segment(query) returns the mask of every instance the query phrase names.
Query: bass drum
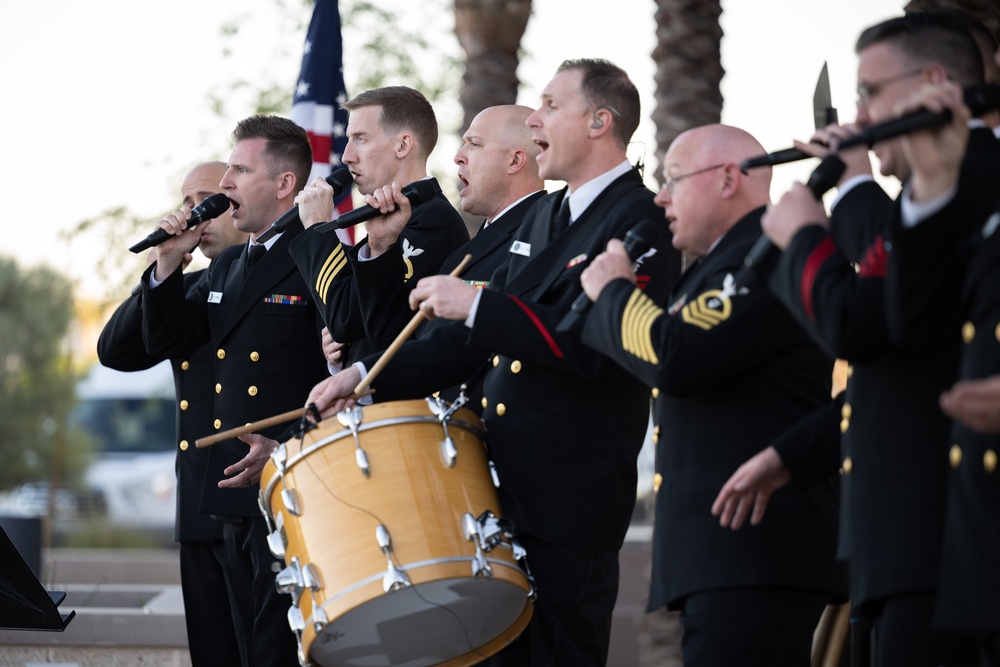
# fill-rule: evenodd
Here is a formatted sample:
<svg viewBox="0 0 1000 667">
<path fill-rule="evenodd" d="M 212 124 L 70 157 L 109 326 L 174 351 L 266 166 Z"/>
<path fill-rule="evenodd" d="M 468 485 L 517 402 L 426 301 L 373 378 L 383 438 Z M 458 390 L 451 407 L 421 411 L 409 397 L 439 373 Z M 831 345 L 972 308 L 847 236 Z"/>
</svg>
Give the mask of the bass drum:
<svg viewBox="0 0 1000 667">
<path fill-rule="evenodd" d="M 501 516 L 476 414 L 466 409 L 455 409 L 435 399 L 386 403 L 348 410 L 321 423 L 301 439 L 281 444 L 264 468 L 261 480 L 261 509 L 269 524 L 271 549 L 288 565 L 276 578 L 279 590 L 293 594 L 288 622 L 298 637 L 300 662 L 324 667 L 461 666 L 474 664 L 493 654 L 517 637 L 531 619 L 534 590 L 521 547 Z"/>
</svg>

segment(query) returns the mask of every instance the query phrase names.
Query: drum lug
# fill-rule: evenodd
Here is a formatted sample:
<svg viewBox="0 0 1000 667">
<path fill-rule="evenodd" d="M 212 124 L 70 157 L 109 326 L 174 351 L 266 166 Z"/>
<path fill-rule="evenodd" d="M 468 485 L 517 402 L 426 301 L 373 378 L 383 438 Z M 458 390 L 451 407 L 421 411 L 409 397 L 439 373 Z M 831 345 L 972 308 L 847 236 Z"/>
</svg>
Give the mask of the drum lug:
<svg viewBox="0 0 1000 667">
<path fill-rule="evenodd" d="M 463 526 L 464 531 L 468 540 L 472 542 L 475 548 L 475 552 L 472 562 L 472 572 L 474 577 L 484 576 L 491 579 L 493 575 L 492 567 L 484 556 L 483 550 L 488 543 L 483 532 L 484 526 L 481 520 L 477 520 L 469 513 L 465 513 L 462 518 Z M 489 551 L 493 547 L 491 546 L 485 550 Z"/>
<path fill-rule="evenodd" d="M 496 489 L 501 487 L 500 480 L 493 461 L 489 459 L 488 463 L 491 477 L 493 484 Z"/>
<path fill-rule="evenodd" d="M 290 513 L 294 516 L 301 516 L 301 503 L 299 497 L 299 495 L 295 489 L 283 488 L 281 492 L 281 496 L 283 504 L 288 511 Z M 284 481 L 282 478 L 282 482 L 284 485 Z"/>
<path fill-rule="evenodd" d="M 283 514 L 279 512 L 273 527 L 268 520 L 269 532 L 266 539 L 270 550 L 275 557 L 284 559 L 286 548 L 285 536 L 283 531 L 284 525 L 284 519 Z"/>
<path fill-rule="evenodd" d="M 294 632 L 299 636 L 305 628 L 305 622 L 300 609 L 296 605 L 289 608 L 287 616 L 289 626 L 293 632 Z"/>
<path fill-rule="evenodd" d="M 365 477 L 370 477 L 370 465 L 365 451 L 362 449 L 358 433 L 359 427 L 363 420 L 363 414 L 361 406 L 354 406 L 354 407 L 346 409 L 337 414 L 337 418 L 340 423 L 351 431 L 356 445 L 356 465 Z"/>
<path fill-rule="evenodd" d="M 258 493 L 258 506 L 264 519 L 269 533 L 273 531 L 274 527 L 270 509 L 268 506 L 268 502 L 264 494 L 264 489 L 262 488 Z"/>
<path fill-rule="evenodd" d="M 458 452 L 453 439 L 448 435 L 441 441 L 441 455 L 446 467 L 453 468 L 456 464 Z"/>
<path fill-rule="evenodd" d="M 280 530 L 274 530 L 268 534 L 267 541 L 269 548 L 273 555 L 277 558 L 284 558 L 285 554 L 285 545 Z"/>
<path fill-rule="evenodd" d="M 359 469 L 364 475 L 366 477 L 370 477 L 370 465 L 366 454 L 364 450 L 358 446 L 355 452 L 356 464 Z"/>
<path fill-rule="evenodd" d="M 395 591 L 405 587 L 409 587 L 411 583 L 405 572 L 398 568 L 392 560 L 391 554 L 392 550 L 391 538 L 387 529 L 380 523 L 376 529 L 376 538 L 381 549 L 387 559 L 387 571 L 383 579 L 383 587 L 385 592 Z"/>
<path fill-rule="evenodd" d="M 273 450 L 270 456 L 271 459 L 279 471 L 283 471 L 287 460 L 287 451 L 285 443 L 282 443 Z"/>
<path fill-rule="evenodd" d="M 279 593 L 291 593 L 296 600 L 305 586 L 299 559 L 294 556 L 290 564 L 276 575 L 276 586 Z"/>
<path fill-rule="evenodd" d="M 309 664 L 306 658 L 304 648 L 302 644 L 302 635 L 305 628 L 305 623 L 301 611 L 298 607 L 294 605 L 288 609 L 287 620 L 290 628 L 296 637 L 297 645 L 297 655 L 300 666 L 305 667 Z"/>
<path fill-rule="evenodd" d="M 323 588 L 323 581 L 320 572 L 314 563 L 308 563 L 302 568 L 303 582 L 305 587 L 314 592 L 317 592 Z"/>
<path fill-rule="evenodd" d="M 325 612 L 321 607 L 317 606 L 314 599 L 314 609 L 312 619 L 313 628 L 318 636 L 329 623 L 328 617 Z"/>
</svg>

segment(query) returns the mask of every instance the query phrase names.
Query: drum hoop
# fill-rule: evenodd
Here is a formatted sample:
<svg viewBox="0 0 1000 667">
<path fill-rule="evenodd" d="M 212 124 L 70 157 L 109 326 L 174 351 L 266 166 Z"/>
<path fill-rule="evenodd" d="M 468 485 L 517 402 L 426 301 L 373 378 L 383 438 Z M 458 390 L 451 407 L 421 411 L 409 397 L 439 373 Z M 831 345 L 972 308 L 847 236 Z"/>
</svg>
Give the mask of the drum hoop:
<svg viewBox="0 0 1000 667">
<path fill-rule="evenodd" d="M 327 598 L 319 608 L 323 609 L 340 598 L 373 583 L 382 581 L 385 575 L 385 569 L 375 574 L 355 582 L 340 590 L 334 595 Z M 409 564 L 399 565 L 401 570 L 408 572 L 422 568 L 449 563 L 471 563 L 476 559 L 469 557 L 447 557 L 414 562 Z M 487 562 L 494 566 L 500 565 L 516 572 L 527 582 L 527 574 L 516 564 L 497 559 L 487 558 Z M 308 622 L 310 625 L 313 621 L 313 615 L 311 615 Z M 422 584 L 415 584 L 410 587 L 417 587 Z M 384 593 L 389 596 L 392 591 Z M 527 592 L 524 597 L 528 600 Z"/>
<path fill-rule="evenodd" d="M 315 451 L 337 440 L 352 437 L 352 432 L 348 429 L 343 429 L 335 433 L 326 436 L 288 458 L 283 467 L 286 471 Z M 411 416 L 409 417 L 397 417 L 387 418 L 361 424 L 356 431 L 360 433 L 372 429 L 403 424 L 416 423 L 426 423 L 441 424 L 440 420 L 432 416 Z M 456 426 L 472 433 L 481 441 L 485 439 L 485 432 L 480 428 L 461 420 L 449 420 L 445 422 L 450 426 Z"/>
<path fill-rule="evenodd" d="M 281 481 L 283 473 L 291 469 L 294 465 L 314 452 L 337 440 L 353 436 L 351 429 L 343 429 L 338 432 L 324 437 L 287 459 L 280 468 L 276 465 L 276 472 L 268 481 L 267 486 L 262 488 L 261 493 L 266 500 L 266 505 L 271 515 L 270 498 L 276 485 Z M 433 416 L 411 416 L 386 418 L 361 424 L 357 429 L 358 433 L 376 428 L 411 423 L 430 423 L 441 424 L 440 420 Z M 449 419 L 446 423 L 470 432 L 482 442 L 485 440 L 485 431 L 481 428 L 462 420 L 453 420 Z M 272 515 L 270 520 L 277 518 Z"/>
</svg>

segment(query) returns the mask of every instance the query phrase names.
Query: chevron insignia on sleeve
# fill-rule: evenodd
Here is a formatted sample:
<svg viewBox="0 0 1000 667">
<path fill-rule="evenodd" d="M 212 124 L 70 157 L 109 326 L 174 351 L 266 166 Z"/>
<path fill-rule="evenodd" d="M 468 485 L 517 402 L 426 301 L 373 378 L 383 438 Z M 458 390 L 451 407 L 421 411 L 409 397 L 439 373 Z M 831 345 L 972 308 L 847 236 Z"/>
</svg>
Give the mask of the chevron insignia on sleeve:
<svg viewBox="0 0 1000 667">
<path fill-rule="evenodd" d="M 650 364 L 659 364 L 652 340 L 651 328 L 656 318 L 662 314 L 663 310 L 656 306 L 654 302 L 636 288 L 630 297 L 623 314 L 621 329 L 623 350 Z"/>
<path fill-rule="evenodd" d="M 324 304 L 327 302 L 327 297 L 330 286 L 335 278 L 347 263 L 346 255 L 341 244 L 337 246 L 330 254 L 320 270 L 316 279 L 315 288 L 317 294 Z"/>
<path fill-rule="evenodd" d="M 698 327 L 707 331 L 729 318 L 732 308 L 730 297 L 722 290 L 715 289 L 704 292 L 681 310 L 681 316 L 684 322 Z"/>
</svg>

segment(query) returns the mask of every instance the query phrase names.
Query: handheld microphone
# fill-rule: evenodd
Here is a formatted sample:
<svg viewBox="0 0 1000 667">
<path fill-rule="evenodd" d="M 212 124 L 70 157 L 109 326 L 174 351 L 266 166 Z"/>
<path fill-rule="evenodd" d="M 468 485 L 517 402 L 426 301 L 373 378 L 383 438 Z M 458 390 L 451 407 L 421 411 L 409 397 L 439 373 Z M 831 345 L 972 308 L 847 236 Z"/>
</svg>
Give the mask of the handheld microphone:
<svg viewBox="0 0 1000 667">
<path fill-rule="evenodd" d="M 857 135 L 846 139 L 839 144 L 838 150 L 866 145 L 870 148 L 876 143 L 908 133 L 945 124 L 951 120 L 951 112 L 946 110 L 937 114 L 921 109 L 890 120 L 861 129 Z M 964 102 L 974 118 L 1000 107 L 1000 86 L 993 84 L 981 84 L 967 87 L 963 90 Z M 812 157 L 795 148 L 791 148 L 747 159 L 740 164 L 742 170 L 763 166 L 773 166 Z"/>
<path fill-rule="evenodd" d="M 623 241 L 626 252 L 630 260 L 634 262 L 651 248 L 662 234 L 660 226 L 648 219 L 643 219 L 626 233 Z M 574 329 L 593 305 L 585 291 L 581 293 L 571 305 L 571 309 L 562 319 L 556 329 L 559 333 Z"/>
<path fill-rule="evenodd" d="M 335 220 L 318 225 L 314 228 L 321 233 L 327 233 L 340 229 L 345 229 L 382 215 L 380 209 L 368 205 L 344 213 Z M 412 206 L 416 207 L 432 199 L 436 194 L 437 189 L 434 182 L 428 179 L 423 179 L 407 185 L 400 191 L 410 202 Z"/>
<path fill-rule="evenodd" d="M 831 154 L 822 160 L 820 164 L 811 174 L 806 185 L 818 201 L 823 198 L 825 193 L 835 186 L 846 169 L 845 163 L 835 154 Z M 745 257 L 742 270 L 739 277 L 733 282 L 740 286 L 750 274 L 766 264 L 770 263 L 778 254 L 778 250 L 766 235 L 761 234 Z"/>
<path fill-rule="evenodd" d="M 187 221 L 188 228 L 217 217 L 229 209 L 231 204 L 226 194 L 218 193 L 208 197 L 193 208 Z M 131 252 L 138 253 L 162 243 L 174 236 L 163 229 L 157 229 L 143 240 L 128 248 Z"/>
<path fill-rule="evenodd" d="M 256 238 L 257 243 L 264 243 L 275 235 L 284 231 L 289 227 L 299 222 L 299 207 L 296 205 L 276 220 L 269 228 Z M 338 196 L 352 186 L 354 180 L 348 168 L 339 168 L 323 179 L 333 188 L 333 197 Z"/>
</svg>

